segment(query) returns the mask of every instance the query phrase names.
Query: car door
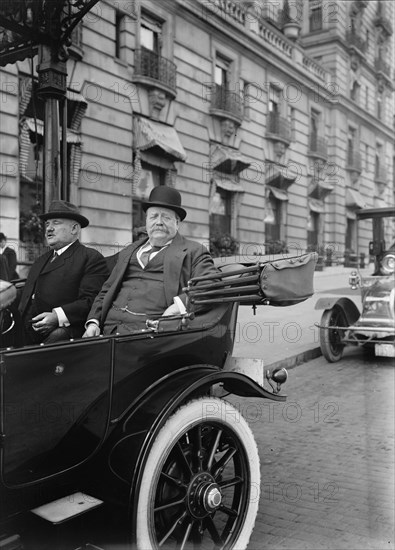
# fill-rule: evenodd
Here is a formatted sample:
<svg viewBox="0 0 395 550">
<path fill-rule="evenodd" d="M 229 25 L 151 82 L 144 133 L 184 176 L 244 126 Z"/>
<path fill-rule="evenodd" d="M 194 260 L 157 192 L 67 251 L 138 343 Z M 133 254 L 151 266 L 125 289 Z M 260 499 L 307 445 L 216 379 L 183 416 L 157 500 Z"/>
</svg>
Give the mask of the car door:
<svg viewBox="0 0 395 550">
<path fill-rule="evenodd" d="M 6 485 L 13 486 L 38 480 L 72 468 L 85 461 L 94 453 L 105 436 L 108 427 L 112 374 L 111 355 L 112 339 L 101 338 L 93 340 L 82 340 L 45 346 L 39 346 L 3 351 L 1 364 L 2 392 L 1 426 L 2 438 L 2 478 Z"/>
</svg>

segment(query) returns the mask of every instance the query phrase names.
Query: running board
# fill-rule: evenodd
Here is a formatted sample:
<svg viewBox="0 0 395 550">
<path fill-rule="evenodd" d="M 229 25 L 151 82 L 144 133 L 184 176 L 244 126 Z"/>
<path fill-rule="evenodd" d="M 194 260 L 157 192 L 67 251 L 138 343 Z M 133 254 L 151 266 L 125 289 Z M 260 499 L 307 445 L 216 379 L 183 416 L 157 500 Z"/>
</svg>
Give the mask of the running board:
<svg viewBox="0 0 395 550">
<path fill-rule="evenodd" d="M 81 492 L 77 492 L 33 509 L 30 511 L 33 513 L 47 521 L 55 525 L 65 522 L 73 518 L 100 506 L 103 502 L 103 501 Z"/>
</svg>

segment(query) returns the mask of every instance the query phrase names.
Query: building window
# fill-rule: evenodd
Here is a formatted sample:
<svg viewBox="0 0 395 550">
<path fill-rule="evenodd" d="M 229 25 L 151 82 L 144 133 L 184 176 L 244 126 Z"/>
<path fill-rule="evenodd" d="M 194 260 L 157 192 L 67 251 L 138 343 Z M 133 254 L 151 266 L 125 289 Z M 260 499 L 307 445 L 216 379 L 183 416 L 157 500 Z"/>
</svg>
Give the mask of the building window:
<svg viewBox="0 0 395 550">
<path fill-rule="evenodd" d="M 375 179 L 379 179 L 382 174 L 383 160 L 382 162 L 383 154 L 383 149 L 381 144 L 377 144 L 376 146 L 375 161 Z"/>
<path fill-rule="evenodd" d="M 218 235 L 231 234 L 231 193 L 219 187 L 217 187 L 210 204 L 210 216 L 209 220 L 210 226 L 210 237 L 213 238 Z"/>
<path fill-rule="evenodd" d="M 369 87 L 367 86 L 365 86 L 365 109 L 368 110 L 369 106 Z"/>
<path fill-rule="evenodd" d="M 309 0 L 309 31 L 312 32 L 319 30 L 322 30 L 323 15 L 322 6 L 322 0 Z"/>
<path fill-rule="evenodd" d="M 354 219 L 347 218 L 346 234 L 345 239 L 345 248 L 347 252 L 353 253 L 355 252 L 356 230 L 356 223 Z"/>
<path fill-rule="evenodd" d="M 368 172 L 369 170 L 369 147 L 366 143 L 364 146 L 364 168 L 365 172 Z"/>
<path fill-rule="evenodd" d="M 379 92 L 378 91 L 376 98 L 377 96 L 377 116 L 379 120 L 382 120 L 383 118 L 383 94 Z"/>
<path fill-rule="evenodd" d="M 310 151 L 319 151 L 319 146 L 321 122 L 321 113 L 315 110 L 311 110 L 310 117 Z"/>
<path fill-rule="evenodd" d="M 229 81 L 230 63 L 219 55 L 216 55 L 216 60 L 214 70 L 214 79 L 216 95 L 222 99 L 226 104 L 226 95 L 229 90 Z"/>
<path fill-rule="evenodd" d="M 160 22 L 143 13 L 141 17 L 140 34 L 140 47 L 144 49 L 148 50 L 156 54 L 160 55 L 162 46 L 162 26 Z"/>
<path fill-rule="evenodd" d="M 266 200 L 266 212 L 264 220 L 265 226 L 265 251 L 269 252 L 273 248 L 274 244 L 280 242 L 281 230 L 281 201 L 277 199 L 271 194 Z"/>
<path fill-rule="evenodd" d="M 347 163 L 350 167 L 354 165 L 355 155 L 358 149 L 357 139 L 356 134 L 356 130 L 352 128 L 348 128 L 347 150 Z"/>
<path fill-rule="evenodd" d="M 145 214 L 142 207 L 142 203 L 148 199 L 150 193 L 154 187 L 165 184 L 166 178 L 166 170 L 142 162 L 141 165 L 141 171 L 138 183 L 134 186 L 133 191 L 132 225 L 134 240 L 140 236 L 145 226 Z"/>
<path fill-rule="evenodd" d="M 122 49 L 124 45 L 123 42 L 123 35 L 125 28 L 125 22 L 126 18 L 125 14 L 119 11 L 116 11 L 115 16 L 115 57 L 122 60 Z"/>
<path fill-rule="evenodd" d="M 294 141 L 296 140 L 296 109 L 294 108 L 290 108 L 290 112 L 291 128 L 291 140 Z"/>
<path fill-rule="evenodd" d="M 245 118 L 250 118 L 251 112 L 251 107 L 252 103 L 256 101 L 256 92 L 254 95 L 254 88 L 252 84 L 246 81 L 241 80 L 240 91 L 240 95 L 242 99 L 243 103 L 244 115 Z"/>
<path fill-rule="evenodd" d="M 213 70 L 213 77 L 212 98 L 211 105 L 213 109 L 217 109 L 224 110 L 242 119 L 244 114 L 244 110 L 243 97 L 241 93 L 240 84 L 236 87 L 232 72 L 233 70 L 233 62 L 226 59 L 217 53 Z"/>
<path fill-rule="evenodd" d="M 272 86 L 270 86 L 269 93 L 269 100 L 268 107 L 269 113 L 279 114 L 280 112 L 280 106 L 281 90 Z"/>
<path fill-rule="evenodd" d="M 356 81 L 355 80 L 351 88 L 350 96 L 353 101 L 358 102 L 359 102 L 359 100 L 360 84 Z"/>
<path fill-rule="evenodd" d="M 320 214 L 316 212 L 310 211 L 309 216 L 307 222 L 307 245 L 310 250 L 316 250 L 318 245 L 319 224 L 320 222 Z"/>
</svg>

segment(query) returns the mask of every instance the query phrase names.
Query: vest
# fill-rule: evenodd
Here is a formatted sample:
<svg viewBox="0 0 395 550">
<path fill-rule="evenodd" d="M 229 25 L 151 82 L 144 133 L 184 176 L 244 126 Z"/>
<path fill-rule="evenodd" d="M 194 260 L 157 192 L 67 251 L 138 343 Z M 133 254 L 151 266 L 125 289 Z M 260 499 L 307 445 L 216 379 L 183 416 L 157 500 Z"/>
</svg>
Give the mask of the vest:
<svg viewBox="0 0 395 550">
<path fill-rule="evenodd" d="M 108 313 L 104 323 L 103 334 L 109 334 L 117 333 L 122 334 L 146 328 L 146 320 L 159 317 L 168 306 L 165 295 L 163 270 L 164 266 L 164 257 L 167 249 L 163 249 L 155 255 L 153 259 L 149 261 L 144 269 L 140 265 L 137 259 L 137 249 L 132 255 L 119 292 Z"/>
</svg>

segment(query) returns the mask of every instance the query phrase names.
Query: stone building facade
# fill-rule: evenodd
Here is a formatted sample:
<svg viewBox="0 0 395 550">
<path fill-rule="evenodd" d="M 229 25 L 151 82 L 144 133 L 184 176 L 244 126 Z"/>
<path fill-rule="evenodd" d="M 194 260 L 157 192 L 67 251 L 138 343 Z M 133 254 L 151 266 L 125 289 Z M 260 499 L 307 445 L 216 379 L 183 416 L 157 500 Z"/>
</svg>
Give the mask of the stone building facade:
<svg viewBox="0 0 395 550">
<path fill-rule="evenodd" d="M 368 220 L 357 235 L 355 212 L 356 208 L 394 205 L 394 3 L 385 1 L 285 0 L 102 0 L 88 13 L 75 32 L 67 66 L 68 76 L 67 117 L 67 187 L 62 195 L 78 205 L 91 222 L 82 239 L 110 255 L 132 240 L 143 223 L 141 204 L 155 184 L 177 185 L 188 213 L 182 229 L 184 235 L 218 248 L 237 240 L 237 252 L 245 258 L 280 251 L 284 245 L 292 252 L 325 246 L 341 259 L 346 250 L 355 250 L 358 243 L 366 253 L 371 232 Z M 42 201 L 43 102 L 36 97 L 36 60 L 25 59 L 1 68 L 0 135 L 0 228 L 19 249 L 20 261 L 27 260 L 23 252 L 30 237 L 20 233 L 20 219 L 25 230 Z M 386 239 L 395 238 L 395 227 L 387 223 Z"/>
</svg>

